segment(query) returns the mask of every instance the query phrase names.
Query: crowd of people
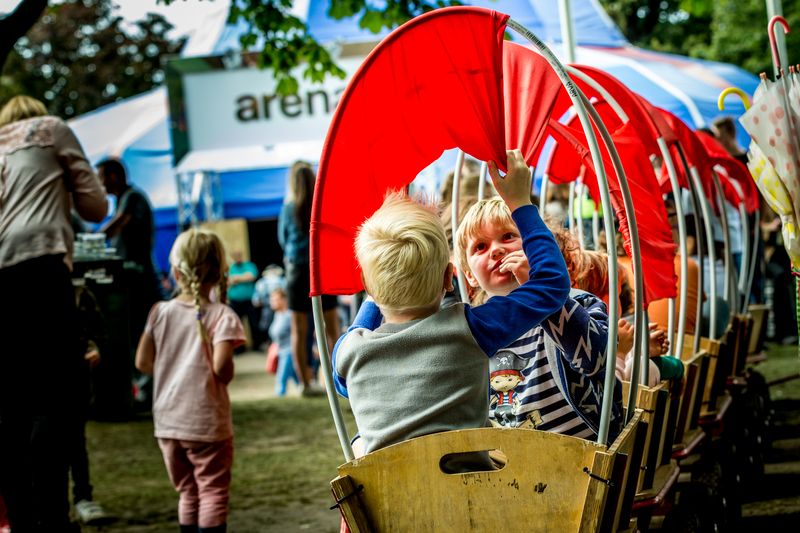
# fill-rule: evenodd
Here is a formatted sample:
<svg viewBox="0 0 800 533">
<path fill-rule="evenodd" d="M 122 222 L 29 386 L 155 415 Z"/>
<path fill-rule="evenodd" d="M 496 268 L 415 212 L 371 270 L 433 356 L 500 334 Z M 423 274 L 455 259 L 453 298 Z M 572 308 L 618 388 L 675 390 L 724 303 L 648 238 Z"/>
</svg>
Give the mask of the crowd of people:
<svg viewBox="0 0 800 533">
<path fill-rule="evenodd" d="M 72 474 L 74 510 L 81 521 L 94 523 L 109 518 L 92 494 L 85 435 L 92 371 L 106 351 L 103 318 L 89 288 L 71 278 L 74 218 L 97 223 L 126 266 L 130 338 L 138 340 L 135 353 L 137 399 L 152 410 L 154 430 L 169 478 L 179 494 L 178 515 L 181 532 L 220 532 L 226 529 L 234 446 L 228 383 L 233 379 L 235 355 L 247 347 L 263 351 L 276 379 L 276 395 L 284 396 L 293 380 L 303 397 L 324 394 L 318 378 L 309 293 L 309 235 L 315 175 L 312 165 L 300 161 L 290 168 L 276 239 L 283 251 L 284 266 L 270 265 L 261 273 L 240 248 L 226 250 L 221 238 L 210 231 L 193 228 L 179 234 L 168 257 L 176 291 L 166 299 L 153 260 L 154 229 L 152 209 L 145 194 L 130 184 L 123 163 L 110 158 L 93 169 L 68 126 L 34 99 L 19 95 L 0 109 L 0 155 L 3 159 L 2 208 L 0 212 L 0 279 L 11 293 L 0 320 L 7 346 L 0 355 L 0 496 L 14 531 L 60 532 L 80 529 L 71 521 L 67 486 Z M 417 436 L 453 429 L 494 426 L 537 429 L 593 440 L 598 436 L 603 395 L 614 396 L 609 443 L 620 433 L 623 424 L 621 382 L 633 378 L 633 287 L 630 262 L 620 261 L 618 287 L 609 287 L 607 256 L 580 243 L 559 217 L 542 216 L 532 201 L 532 175 L 519 150 L 507 152 L 508 173 L 501 177 L 495 162 L 489 161 L 490 198 L 477 201 L 477 183 L 483 179 L 473 162 L 466 165 L 457 231 L 450 228 L 449 179 L 445 181 L 440 205 L 425 205 L 401 193 L 391 194 L 358 231 L 355 247 L 367 298 L 342 337 L 338 298 L 324 295 L 322 305 L 337 392 L 348 398 L 359 429 L 353 445 L 359 455 Z M 650 305 L 649 381 L 682 380 L 683 365 L 669 354 L 667 304 L 661 300 Z M 763 299 L 766 278 L 772 279 L 774 305 L 784 305 L 786 254 L 767 237 L 759 248 L 768 266 L 755 281 L 754 299 Z M 710 288 L 696 285 L 697 262 L 690 260 L 687 333 L 694 333 L 708 316 L 693 313 Z M 455 454 L 445 468 L 453 472 L 494 467 L 486 453 Z M 614 389 L 604 391 L 609 321 L 618 325 Z M 743 156 L 722 120 L 714 131 L 735 157 Z M 775 339 L 790 339 L 797 326 L 781 322 L 787 315 L 775 319 Z M 556 192 L 544 212 L 565 214 Z M 677 226 L 674 204 L 685 200 L 668 198 L 669 222 Z M 42 322 L 30 317 L 48 318 L 48 336 L 35 331 Z M 618 316 L 608 317 L 609 300 L 617 300 Z M 761 229 L 768 235 L 775 225 L 767 215 Z M 109 218 L 107 194 L 117 201 Z M 459 290 L 458 272 L 466 282 Z"/>
</svg>

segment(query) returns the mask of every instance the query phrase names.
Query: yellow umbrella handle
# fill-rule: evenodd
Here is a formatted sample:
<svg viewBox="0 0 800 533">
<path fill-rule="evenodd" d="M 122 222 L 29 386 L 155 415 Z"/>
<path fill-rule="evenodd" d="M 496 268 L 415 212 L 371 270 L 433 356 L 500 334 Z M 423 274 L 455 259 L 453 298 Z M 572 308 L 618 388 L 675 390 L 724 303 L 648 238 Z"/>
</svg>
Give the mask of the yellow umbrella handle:
<svg viewBox="0 0 800 533">
<path fill-rule="evenodd" d="M 735 94 L 739 96 L 744 104 L 745 110 L 749 110 L 750 106 L 750 100 L 748 95 L 742 89 L 735 87 L 730 87 L 723 90 L 720 94 L 718 98 L 718 107 L 720 111 L 724 111 L 725 108 L 724 103 L 725 98 L 730 94 Z"/>
</svg>

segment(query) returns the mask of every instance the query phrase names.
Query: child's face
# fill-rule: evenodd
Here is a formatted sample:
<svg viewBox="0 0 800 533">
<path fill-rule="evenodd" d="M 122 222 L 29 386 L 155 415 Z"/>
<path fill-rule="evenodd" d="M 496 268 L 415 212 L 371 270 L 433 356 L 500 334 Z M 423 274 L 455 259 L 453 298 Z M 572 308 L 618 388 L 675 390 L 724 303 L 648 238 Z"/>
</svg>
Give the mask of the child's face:
<svg viewBox="0 0 800 533">
<path fill-rule="evenodd" d="M 490 385 L 493 390 L 500 392 L 506 392 L 515 389 L 517 385 L 521 382 L 521 376 L 514 374 L 501 374 L 491 378 Z"/>
<path fill-rule="evenodd" d="M 519 285 L 511 271 L 501 273 L 499 269 L 503 260 L 508 254 L 522 249 L 522 242 L 517 228 L 499 227 L 488 224 L 484 224 L 480 231 L 474 236 L 468 239 L 466 254 L 469 271 L 464 273 L 471 286 L 480 287 L 491 296 L 498 295 L 506 295 Z"/>
<path fill-rule="evenodd" d="M 270 308 L 274 311 L 281 311 L 285 309 L 287 305 L 287 300 L 285 295 L 279 291 L 275 291 L 270 294 L 269 302 Z"/>
</svg>

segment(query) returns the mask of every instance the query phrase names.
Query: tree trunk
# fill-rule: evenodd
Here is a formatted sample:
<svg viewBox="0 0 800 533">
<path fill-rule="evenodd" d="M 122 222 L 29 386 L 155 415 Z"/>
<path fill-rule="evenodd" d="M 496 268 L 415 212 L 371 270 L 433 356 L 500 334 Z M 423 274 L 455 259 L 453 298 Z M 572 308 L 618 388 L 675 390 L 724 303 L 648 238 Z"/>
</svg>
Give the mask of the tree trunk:
<svg viewBox="0 0 800 533">
<path fill-rule="evenodd" d="M 0 18 L 0 74 L 8 56 L 18 39 L 24 36 L 40 17 L 48 4 L 48 0 L 22 0 L 14 11 L 1 20 Z"/>
</svg>

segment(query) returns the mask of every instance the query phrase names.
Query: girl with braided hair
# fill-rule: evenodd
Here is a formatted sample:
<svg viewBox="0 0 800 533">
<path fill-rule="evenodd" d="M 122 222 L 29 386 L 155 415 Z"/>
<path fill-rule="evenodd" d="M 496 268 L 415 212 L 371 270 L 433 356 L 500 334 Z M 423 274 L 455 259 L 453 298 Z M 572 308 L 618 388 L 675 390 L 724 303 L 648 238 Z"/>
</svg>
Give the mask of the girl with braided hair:
<svg viewBox="0 0 800 533">
<path fill-rule="evenodd" d="M 156 437 L 162 452 L 169 477 L 179 494 L 179 524 L 182 532 L 224 532 L 226 528 L 233 450 L 231 410 L 227 387 L 234 374 L 233 350 L 245 342 L 244 330 L 236 313 L 225 304 L 227 266 L 223 246 L 216 234 L 191 228 L 177 237 L 170 254 L 171 269 L 181 291 L 173 300 L 157 303 L 151 310 L 136 353 L 136 366 L 141 372 L 154 375 L 153 415 Z M 212 303 L 209 297 L 213 288 L 222 302 Z"/>
</svg>

